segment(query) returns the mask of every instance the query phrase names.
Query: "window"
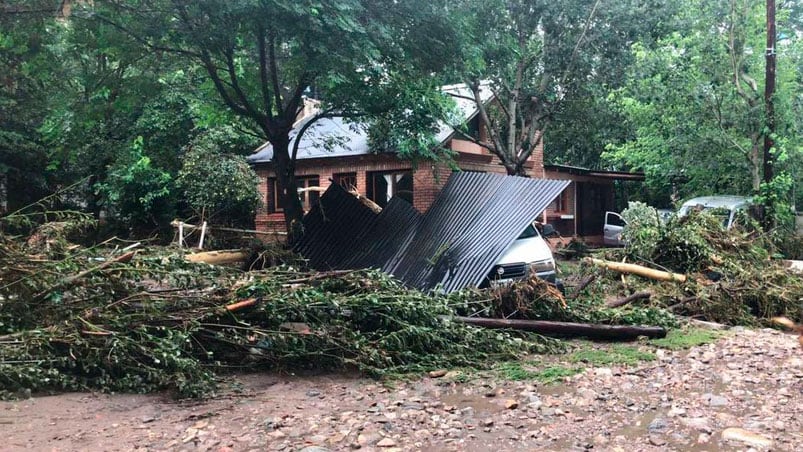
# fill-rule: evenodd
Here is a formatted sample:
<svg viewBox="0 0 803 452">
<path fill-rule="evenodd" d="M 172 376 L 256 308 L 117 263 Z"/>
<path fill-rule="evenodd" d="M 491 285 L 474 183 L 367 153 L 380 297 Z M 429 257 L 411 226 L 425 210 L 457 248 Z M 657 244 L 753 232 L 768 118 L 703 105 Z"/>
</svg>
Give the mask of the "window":
<svg viewBox="0 0 803 452">
<path fill-rule="evenodd" d="M 551 210 L 557 213 L 562 212 L 568 212 L 569 210 L 568 194 L 568 190 L 564 190 L 552 203 L 550 206 Z"/>
<path fill-rule="evenodd" d="M 339 185 L 348 191 L 355 190 L 357 187 L 357 176 L 355 172 L 349 173 L 338 173 L 333 175 L 333 182 L 338 185 Z"/>
<path fill-rule="evenodd" d="M 316 174 L 311 176 L 300 176 L 296 178 L 299 191 L 299 196 L 304 210 L 309 211 L 311 207 L 317 204 L 319 199 L 319 192 L 310 190 L 300 191 L 302 190 L 319 186 L 319 178 Z M 282 212 L 284 205 L 282 197 L 283 191 L 276 177 L 270 177 L 268 180 L 268 192 L 267 197 L 268 213 Z"/>
<path fill-rule="evenodd" d="M 413 175 L 412 171 L 402 171 L 398 172 L 375 172 L 367 173 L 367 197 L 383 208 L 392 197 L 398 197 L 407 201 L 412 204 L 413 202 Z"/>
</svg>

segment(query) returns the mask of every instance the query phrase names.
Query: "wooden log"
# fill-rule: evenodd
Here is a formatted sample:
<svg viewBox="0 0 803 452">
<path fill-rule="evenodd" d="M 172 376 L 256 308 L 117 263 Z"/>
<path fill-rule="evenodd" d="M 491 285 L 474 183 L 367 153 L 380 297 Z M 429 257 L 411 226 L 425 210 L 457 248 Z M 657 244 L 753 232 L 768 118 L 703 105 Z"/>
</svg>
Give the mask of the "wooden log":
<svg viewBox="0 0 803 452">
<path fill-rule="evenodd" d="M 657 270 L 635 264 L 631 264 L 608 261 L 594 258 L 586 258 L 583 260 L 594 265 L 622 273 L 633 274 L 647 278 L 662 281 L 686 282 L 686 275 Z"/>
<path fill-rule="evenodd" d="M 549 335 L 587 337 L 593 339 L 620 340 L 634 340 L 641 336 L 652 338 L 662 338 L 666 336 L 666 331 L 663 327 L 588 324 L 548 321 L 463 317 L 448 317 L 455 321 L 488 328 L 507 329 L 512 329 L 535 332 L 540 334 Z"/>
<path fill-rule="evenodd" d="M 229 312 L 233 312 L 249 307 L 254 306 L 257 302 L 257 298 L 250 298 L 245 300 L 244 300 L 230 304 L 225 306 L 225 310 Z"/>
<path fill-rule="evenodd" d="M 196 263 L 204 263 L 216 265 L 228 264 L 245 261 L 250 255 L 250 251 L 246 250 L 221 250 L 219 251 L 212 251 L 189 254 L 185 256 L 185 260 Z"/>
<path fill-rule="evenodd" d="M 626 297 L 618 299 L 612 300 L 606 303 L 606 307 L 613 308 L 623 306 L 632 302 L 633 301 L 643 299 L 649 299 L 652 295 L 652 293 L 648 291 L 643 291 L 639 292 L 636 292 Z"/>
</svg>

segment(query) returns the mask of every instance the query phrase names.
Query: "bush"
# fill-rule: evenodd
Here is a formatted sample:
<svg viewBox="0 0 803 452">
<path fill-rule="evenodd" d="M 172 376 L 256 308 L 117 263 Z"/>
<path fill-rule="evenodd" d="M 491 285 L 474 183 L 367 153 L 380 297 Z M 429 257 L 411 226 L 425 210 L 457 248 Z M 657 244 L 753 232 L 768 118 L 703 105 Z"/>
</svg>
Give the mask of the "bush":
<svg viewBox="0 0 803 452">
<path fill-rule="evenodd" d="M 257 189 L 258 178 L 243 156 L 229 155 L 196 146 L 186 153 L 183 166 L 177 177 L 177 186 L 188 205 L 200 218 L 218 223 L 239 226 L 252 226 L 256 210 L 260 204 L 261 198 Z"/>
</svg>

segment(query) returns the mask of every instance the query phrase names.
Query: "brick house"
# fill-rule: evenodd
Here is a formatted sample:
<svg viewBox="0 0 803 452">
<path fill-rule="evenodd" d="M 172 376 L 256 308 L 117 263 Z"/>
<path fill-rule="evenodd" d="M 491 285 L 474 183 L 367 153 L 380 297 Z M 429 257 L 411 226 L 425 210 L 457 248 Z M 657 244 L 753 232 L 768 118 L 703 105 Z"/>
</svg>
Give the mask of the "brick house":
<svg viewBox="0 0 803 452">
<path fill-rule="evenodd" d="M 419 212 L 425 212 L 433 202 L 452 170 L 447 164 L 436 162 L 419 162 L 417 167 L 393 153 L 375 153 L 369 148 L 367 134 L 359 125 L 351 124 L 341 118 L 326 118 L 320 120 L 306 131 L 300 143 L 296 163 L 296 173 L 300 188 L 317 187 L 324 189 L 335 183 L 358 192 L 383 207 L 393 195 L 408 200 Z M 579 184 L 595 184 L 605 188 L 612 184 L 612 179 L 599 176 L 600 172 L 577 174 L 550 165 L 546 171 L 543 160 L 543 146 L 539 145 L 525 165 L 529 177 L 575 180 L 545 213 L 545 221 L 559 220 L 558 229 L 569 237 L 577 234 L 576 202 L 587 190 L 578 191 Z M 284 231 L 284 220 L 280 199 L 280 187 L 271 166 L 272 148 L 268 142 L 247 158 L 253 164 L 260 181 L 259 190 L 265 202 L 255 218 L 256 230 L 280 233 Z M 453 151 L 456 166 L 464 171 L 506 173 L 500 159 L 443 123 L 436 137 L 440 145 Z M 468 98 L 471 92 L 462 84 L 443 87 L 445 92 L 452 95 L 467 126 L 465 133 L 470 134 L 482 141 L 487 141 L 476 107 Z M 300 194 L 305 211 L 316 203 L 319 195 L 317 191 L 306 191 Z M 483 100 L 488 101 L 492 98 L 490 89 L 484 89 L 481 93 Z M 303 125 L 303 118 L 295 127 Z M 613 190 L 605 190 L 612 196 Z M 597 235 L 601 235 L 601 224 Z"/>
</svg>

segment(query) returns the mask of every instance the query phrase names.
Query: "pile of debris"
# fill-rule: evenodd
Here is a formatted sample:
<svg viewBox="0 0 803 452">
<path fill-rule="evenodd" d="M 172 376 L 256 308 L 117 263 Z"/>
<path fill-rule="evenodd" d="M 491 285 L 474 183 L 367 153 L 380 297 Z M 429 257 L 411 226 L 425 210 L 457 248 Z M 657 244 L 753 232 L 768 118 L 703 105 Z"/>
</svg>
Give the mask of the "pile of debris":
<svg viewBox="0 0 803 452">
<path fill-rule="evenodd" d="M 246 273 L 239 269 L 189 262 L 178 248 L 136 246 L 110 240 L 97 247 L 59 246 L 56 255 L 26 247 L 24 240 L 0 236 L 0 388 L 7 396 L 18 390 L 77 390 L 90 388 L 112 391 L 141 392 L 170 389 L 182 396 L 201 396 L 213 389 L 219 373 L 234 369 L 355 368 L 371 376 L 455 366 L 484 366 L 494 361 L 514 359 L 528 353 L 558 350 L 559 343 L 534 334 L 499 332 L 466 325 L 452 320 L 456 307 L 465 308 L 488 301 L 469 292 L 448 295 L 428 294 L 406 288 L 385 274 L 374 271 L 309 272 L 285 265 Z"/>
<path fill-rule="evenodd" d="M 641 205 L 634 208 L 649 220 L 630 217 L 625 233 L 628 244 L 624 249 L 606 250 L 600 255 L 601 259 L 586 259 L 586 267 L 581 271 L 599 276 L 585 291 L 585 297 L 601 299 L 617 294 L 619 299 L 630 297 L 632 302 L 665 308 L 677 315 L 730 325 L 752 325 L 769 324 L 774 316 L 783 316 L 798 320 L 803 319 L 803 275 L 790 270 L 782 260 L 771 259 L 772 245 L 757 225 L 745 219 L 741 226 L 725 230 L 720 219 L 705 212 L 693 212 L 683 217 L 672 217 L 666 223 L 648 218 L 658 218 L 657 213 L 650 214 Z M 606 304 L 617 304 L 616 300 L 608 298 Z M 636 273 L 641 277 L 624 276 Z"/>
</svg>

